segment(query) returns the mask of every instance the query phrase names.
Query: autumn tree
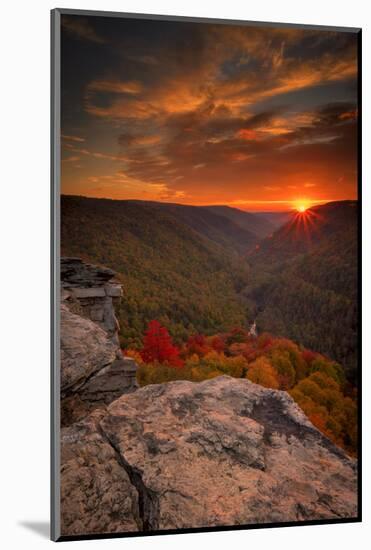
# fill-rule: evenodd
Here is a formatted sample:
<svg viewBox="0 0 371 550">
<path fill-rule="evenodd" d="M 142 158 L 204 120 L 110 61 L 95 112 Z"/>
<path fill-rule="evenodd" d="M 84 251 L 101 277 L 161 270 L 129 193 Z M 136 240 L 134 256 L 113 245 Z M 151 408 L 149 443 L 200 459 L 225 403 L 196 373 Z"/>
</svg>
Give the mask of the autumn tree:
<svg viewBox="0 0 371 550">
<path fill-rule="evenodd" d="M 279 385 L 280 383 L 280 389 L 287 390 L 293 387 L 295 383 L 296 375 L 295 370 L 290 360 L 290 356 L 288 351 L 281 350 L 279 349 L 275 349 L 270 356 L 271 363 L 278 375 Z"/>
<path fill-rule="evenodd" d="M 295 381 L 298 382 L 303 379 L 308 375 L 308 365 L 304 358 L 303 359 L 303 354 L 299 347 L 295 343 L 288 339 L 284 338 L 278 338 L 273 341 L 271 347 L 271 353 L 277 350 L 283 352 L 285 352 L 285 356 L 287 356 L 295 372 Z"/>
<path fill-rule="evenodd" d="M 272 336 L 268 333 L 264 333 L 258 336 L 257 343 L 258 349 L 266 351 L 267 350 L 272 346 L 273 342 L 274 341 Z"/>
<path fill-rule="evenodd" d="M 211 338 L 211 345 L 212 349 L 220 353 L 225 351 L 225 347 L 226 345 L 224 340 L 220 335 L 216 335 Z"/>
<path fill-rule="evenodd" d="M 242 377 L 247 368 L 247 362 L 245 358 L 241 356 L 230 357 L 226 357 L 223 353 L 218 353 L 215 351 L 211 351 L 203 357 L 201 361 L 201 365 L 219 372 L 220 375 L 225 374 L 234 377 L 238 378 Z"/>
<path fill-rule="evenodd" d="M 302 352 L 302 357 L 307 364 L 308 365 L 310 366 L 313 361 L 319 356 L 319 354 L 310 350 L 306 349 L 305 348 Z"/>
<path fill-rule="evenodd" d="M 310 370 L 310 374 L 317 372 L 321 372 L 326 374 L 330 378 L 334 380 L 341 386 L 343 386 L 345 382 L 345 377 L 344 372 L 340 365 L 332 361 L 327 360 L 319 355 L 311 364 Z"/>
<path fill-rule="evenodd" d="M 202 334 L 195 334 L 190 336 L 189 337 L 186 346 L 187 351 L 189 355 L 196 354 L 199 356 L 203 356 L 210 351 L 206 337 Z"/>
<path fill-rule="evenodd" d="M 268 388 L 277 389 L 279 388 L 279 383 L 278 379 L 277 374 L 269 360 L 265 357 L 258 357 L 255 361 L 251 363 L 248 369 L 246 376 L 250 381 Z"/>
<path fill-rule="evenodd" d="M 230 345 L 228 351 L 231 356 L 237 356 L 242 355 L 244 356 L 246 351 L 248 350 L 248 347 L 246 343 L 237 343 L 237 342 Z"/>
<path fill-rule="evenodd" d="M 241 343 L 246 342 L 247 337 L 247 333 L 244 329 L 237 327 L 236 327 L 231 330 L 231 332 L 227 335 L 226 339 L 226 343 L 229 345 L 236 343 Z"/>
<path fill-rule="evenodd" d="M 166 328 L 162 326 L 157 320 L 152 320 L 149 324 L 144 336 L 143 347 L 140 354 L 144 362 L 147 363 L 156 362 L 163 363 L 167 362 L 169 365 L 179 367 L 183 365 L 182 361 L 179 357 L 179 350 L 172 342 L 172 340 Z"/>
</svg>

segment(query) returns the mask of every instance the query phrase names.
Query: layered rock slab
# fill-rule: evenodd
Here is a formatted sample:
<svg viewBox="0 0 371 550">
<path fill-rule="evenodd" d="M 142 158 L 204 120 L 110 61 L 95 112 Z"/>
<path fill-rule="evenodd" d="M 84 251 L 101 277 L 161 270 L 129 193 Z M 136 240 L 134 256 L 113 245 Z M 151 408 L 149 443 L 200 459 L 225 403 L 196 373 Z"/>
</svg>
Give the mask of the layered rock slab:
<svg viewBox="0 0 371 550">
<path fill-rule="evenodd" d="M 71 311 L 93 321 L 101 327 L 118 347 L 119 343 L 118 336 L 119 325 L 114 310 L 114 304 L 122 296 L 122 288 L 119 282 L 114 280 L 115 272 L 108 268 L 87 263 L 78 258 L 62 257 L 60 263 L 61 289 L 61 299 L 64 304 L 68 306 Z"/>
<path fill-rule="evenodd" d="M 121 397 L 109 405 L 106 411 L 70 427 L 62 436 L 62 449 L 69 448 L 62 461 L 62 488 L 68 471 L 69 494 L 63 498 L 68 513 L 68 521 L 64 521 L 64 534 L 141 530 L 160 530 L 353 517 L 357 515 L 356 464 L 341 450 L 324 437 L 309 421 L 287 393 L 260 387 L 246 380 L 227 377 L 219 377 L 200 383 L 181 381 L 149 386 Z M 121 490 L 111 475 L 106 475 L 103 490 L 99 476 L 89 478 L 90 493 L 86 493 L 83 513 L 73 513 L 75 496 L 74 480 L 88 473 L 76 458 L 82 448 L 88 464 L 96 461 L 98 456 L 105 455 L 104 465 L 125 477 Z M 112 503 L 122 499 L 123 490 L 131 502 L 118 519 Z M 95 499 L 97 483 L 101 492 L 101 501 Z"/>
</svg>

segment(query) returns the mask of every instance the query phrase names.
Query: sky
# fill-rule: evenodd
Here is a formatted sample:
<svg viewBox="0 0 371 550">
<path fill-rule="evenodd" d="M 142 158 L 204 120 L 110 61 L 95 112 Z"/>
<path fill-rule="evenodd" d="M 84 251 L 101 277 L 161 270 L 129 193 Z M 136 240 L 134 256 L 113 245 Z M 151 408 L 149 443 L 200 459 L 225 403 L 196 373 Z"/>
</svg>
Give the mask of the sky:
<svg viewBox="0 0 371 550">
<path fill-rule="evenodd" d="M 285 210 L 301 205 L 310 206 L 331 201 L 357 198 L 357 33 L 319 30 L 141 20 L 103 17 L 62 15 L 62 71 L 61 75 L 62 157 L 61 181 L 62 193 L 102 198 L 151 200 L 195 205 L 224 204 L 251 211 Z"/>
</svg>

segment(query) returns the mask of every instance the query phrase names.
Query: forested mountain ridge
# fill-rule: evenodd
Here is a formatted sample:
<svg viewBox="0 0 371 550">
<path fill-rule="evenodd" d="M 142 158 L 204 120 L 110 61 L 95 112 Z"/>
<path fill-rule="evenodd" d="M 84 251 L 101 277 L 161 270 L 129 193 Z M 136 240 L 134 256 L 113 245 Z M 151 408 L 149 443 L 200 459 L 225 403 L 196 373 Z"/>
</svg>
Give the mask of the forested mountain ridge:
<svg viewBox="0 0 371 550">
<path fill-rule="evenodd" d="M 333 243 L 339 245 L 338 253 L 341 253 L 341 239 L 349 240 L 349 236 L 354 239 L 357 232 L 356 227 L 358 210 L 356 201 L 338 201 L 310 208 L 303 212 L 292 213 L 291 219 L 281 226 L 270 236 L 262 240 L 253 253 L 254 259 L 268 263 L 272 261 L 282 261 L 313 250 L 322 243 L 326 244 L 330 238 L 340 241 Z"/>
<path fill-rule="evenodd" d="M 243 211 L 239 209 L 228 206 L 220 205 L 203 206 L 202 208 L 229 219 L 236 224 L 249 231 L 261 239 L 273 233 L 277 226 L 263 216 L 258 213 L 254 213 Z"/>
<path fill-rule="evenodd" d="M 286 223 L 291 219 L 292 215 L 292 211 L 275 211 L 271 212 L 267 211 L 265 212 L 255 212 L 254 215 L 259 218 L 270 224 L 275 230 Z"/>
<path fill-rule="evenodd" d="M 86 260 L 112 268 L 118 273 L 124 289 L 124 295 L 118 315 L 121 327 L 121 336 L 126 346 L 138 344 L 146 325 L 151 319 L 158 319 L 167 326 L 175 340 L 183 340 L 195 331 L 210 333 L 245 324 L 246 320 L 245 306 L 239 295 L 247 278 L 247 266 L 237 255 L 211 241 L 177 220 L 171 215 L 149 203 L 88 198 L 72 196 L 61 196 L 61 232 L 62 254 L 68 256 L 78 256 Z"/>
<path fill-rule="evenodd" d="M 297 215 L 289 222 L 274 233 L 272 237 L 261 242 L 259 249 L 248 258 L 253 272 L 244 293 L 250 302 L 250 311 L 255 311 L 259 328 L 280 335 L 286 336 L 332 357 L 343 365 L 351 379 L 355 380 L 357 365 L 357 213 L 358 207 L 356 201 L 343 201 L 319 206 Z"/>
<path fill-rule="evenodd" d="M 178 221 L 195 231 L 200 235 L 221 246 L 239 254 L 245 254 L 254 249 L 257 243 L 263 238 L 270 234 L 274 231 L 274 227 L 270 222 L 263 219 L 256 215 L 226 206 L 200 206 L 184 205 L 173 203 L 154 202 L 148 201 L 130 201 L 136 204 L 159 209 L 167 214 L 172 216 Z"/>
</svg>

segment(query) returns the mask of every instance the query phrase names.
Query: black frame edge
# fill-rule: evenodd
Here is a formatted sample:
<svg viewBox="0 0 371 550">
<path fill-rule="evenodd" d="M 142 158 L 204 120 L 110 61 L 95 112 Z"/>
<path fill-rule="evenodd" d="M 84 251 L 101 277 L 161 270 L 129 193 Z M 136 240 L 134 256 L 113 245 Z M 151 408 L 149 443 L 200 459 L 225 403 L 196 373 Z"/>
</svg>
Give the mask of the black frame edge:
<svg viewBox="0 0 371 550">
<path fill-rule="evenodd" d="M 86 540 L 95 540 L 121 538 L 150 537 L 155 536 L 186 534 L 211 533 L 216 532 L 242 531 L 246 531 L 258 529 L 281 528 L 294 527 L 308 527 L 318 525 L 327 525 L 355 523 L 360 523 L 361 519 L 358 516 L 354 518 L 344 518 L 325 520 L 313 520 L 293 522 L 268 523 L 240 525 L 207 527 L 180 529 L 173 529 L 143 532 L 145 531 L 105 533 L 70 536 L 63 535 L 56 541 L 63 542 Z"/>
<path fill-rule="evenodd" d="M 51 195 L 50 218 L 51 239 L 50 248 L 51 274 L 50 283 L 51 321 L 51 339 L 50 344 L 51 362 L 50 385 L 51 394 L 50 443 L 51 465 L 50 488 L 50 538 L 54 541 L 60 540 L 60 435 L 59 422 L 60 414 L 59 389 L 60 385 L 59 370 L 59 247 L 60 243 L 59 226 L 59 215 L 60 193 L 59 179 L 60 173 L 60 31 L 61 27 L 60 20 L 60 10 L 55 9 L 51 11 L 51 94 L 50 117 L 51 147 L 50 158 L 51 180 L 50 197 Z"/>
<path fill-rule="evenodd" d="M 358 439 L 357 443 L 358 459 L 357 467 L 358 479 L 358 513 L 359 521 L 362 521 L 363 505 L 362 499 L 363 495 L 362 487 L 363 471 L 362 425 L 362 404 L 363 400 L 362 371 L 363 366 L 362 343 L 362 242 L 362 221 L 363 217 L 362 188 L 362 28 L 357 31 L 357 104 L 358 112 L 357 137 L 357 166 L 358 202 L 359 206 L 358 211 L 358 263 L 357 267 L 358 285 L 358 306 L 357 329 L 357 340 L 358 354 L 357 361 L 358 365 L 357 374 L 357 381 L 358 393 L 357 398 L 358 426 Z"/>
<path fill-rule="evenodd" d="M 154 14 L 126 12 L 117 12 L 94 10 L 60 8 L 56 8 L 59 14 L 65 15 L 89 16 L 118 18 L 141 19 L 175 22 L 210 23 L 213 24 L 264 27 L 276 27 L 298 29 L 309 29 L 322 31 L 349 32 L 357 33 L 361 29 L 358 27 L 346 27 L 323 25 L 277 22 L 270 22 L 214 18 L 186 16 Z"/>
</svg>

